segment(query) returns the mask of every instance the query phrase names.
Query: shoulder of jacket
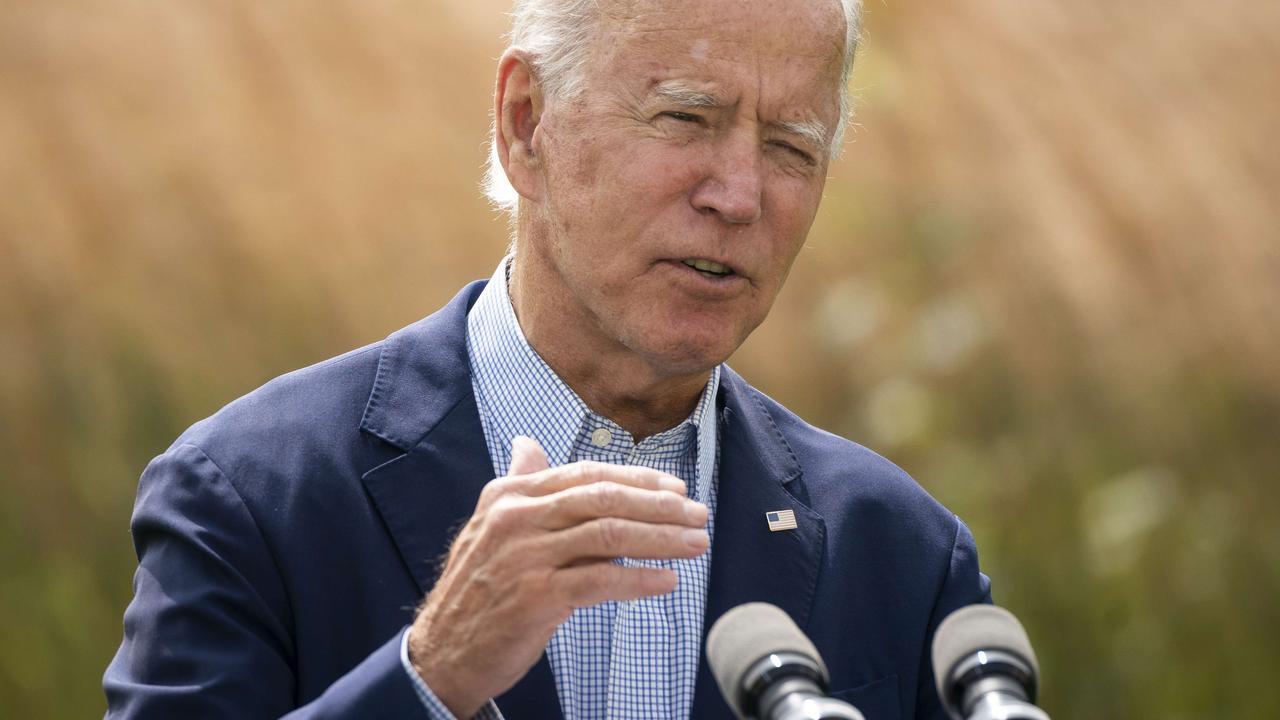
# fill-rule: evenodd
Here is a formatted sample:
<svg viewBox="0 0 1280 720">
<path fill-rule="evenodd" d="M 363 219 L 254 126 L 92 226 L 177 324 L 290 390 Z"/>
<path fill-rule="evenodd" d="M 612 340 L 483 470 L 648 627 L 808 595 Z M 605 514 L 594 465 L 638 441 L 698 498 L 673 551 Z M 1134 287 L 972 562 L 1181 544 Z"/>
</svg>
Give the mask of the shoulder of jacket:
<svg viewBox="0 0 1280 720">
<path fill-rule="evenodd" d="M 940 504 L 908 473 L 889 459 L 861 444 L 808 423 L 797 414 L 756 388 L 748 386 L 749 390 L 764 408 L 796 457 L 809 493 L 842 504 L 855 501 L 877 507 L 894 508 L 910 508 L 914 512 L 932 516 L 949 524 L 955 516 Z"/>
</svg>

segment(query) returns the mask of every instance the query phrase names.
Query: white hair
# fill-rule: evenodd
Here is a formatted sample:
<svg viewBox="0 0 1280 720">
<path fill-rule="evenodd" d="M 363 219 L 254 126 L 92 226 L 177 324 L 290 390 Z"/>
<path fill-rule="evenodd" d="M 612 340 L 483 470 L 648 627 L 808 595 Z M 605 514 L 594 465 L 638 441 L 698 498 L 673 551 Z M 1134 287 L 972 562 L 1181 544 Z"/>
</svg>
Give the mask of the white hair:
<svg viewBox="0 0 1280 720">
<path fill-rule="evenodd" d="M 588 59 L 598 32 L 601 0 L 516 0 L 511 15 L 513 19 L 509 40 L 510 46 L 524 49 L 531 56 L 537 77 L 548 98 L 572 99 L 581 92 Z M 828 152 L 833 159 L 839 155 L 843 145 L 843 135 L 850 116 L 848 82 L 860 36 L 862 0 L 840 0 L 845 14 L 846 34 L 840 86 L 840 117 Z M 519 195 L 511 185 L 497 156 L 496 125 L 491 129 L 490 152 L 483 187 L 486 195 L 494 206 L 514 216 L 518 210 Z"/>
</svg>

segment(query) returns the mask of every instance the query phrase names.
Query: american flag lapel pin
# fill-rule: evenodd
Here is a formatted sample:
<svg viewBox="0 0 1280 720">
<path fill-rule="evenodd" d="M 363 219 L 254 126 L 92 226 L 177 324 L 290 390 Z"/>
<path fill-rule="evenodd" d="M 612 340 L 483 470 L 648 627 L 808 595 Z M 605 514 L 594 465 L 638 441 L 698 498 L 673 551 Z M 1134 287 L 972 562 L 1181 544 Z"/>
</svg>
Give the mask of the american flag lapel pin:
<svg viewBox="0 0 1280 720">
<path fill-rule="evenodd" d="M 766 515 L 769 530 L 773 532 L 796 529 L 797 527 L 794 511 L 790 509 L 767 512 Z"/>
</svg>

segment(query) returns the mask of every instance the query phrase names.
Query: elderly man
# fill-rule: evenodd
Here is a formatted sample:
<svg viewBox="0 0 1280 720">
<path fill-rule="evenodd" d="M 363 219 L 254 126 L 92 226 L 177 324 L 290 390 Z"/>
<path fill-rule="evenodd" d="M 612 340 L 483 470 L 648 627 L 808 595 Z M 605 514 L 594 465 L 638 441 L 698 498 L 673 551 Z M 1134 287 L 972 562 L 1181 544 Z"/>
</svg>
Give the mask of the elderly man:
<svg viewBox="0 0 1280 720">
<path fill-rule="evenodd" d="M 806 425 L 721 364 L 767 315 L 814 218 L 843 123 L 845 87 L 857 30 L 857 0 L 523 0 L 516 5 L 513 41 L 497 68 L 491 185 L 508 185 L 516 230 L 514 250 L 488 282 L 469 285 L 444 309 L 382 342 L 276 380 L 192 427 L 146 469 L 132 526 L 140 561 L 122 647 L 104 677 L 111 717 L 290 717 L 728 718 L 700 654 L 709 623 L 737 604 L 760 599 L 783 607 L 814 640 L 830 668 L 833 690 L 873 720 L 944 716 L 933 693 L 927 649 L 935 625 L 952 609 L 989 597 L 969 531 L 899 470 L 869 451 Z"/>
</svg>

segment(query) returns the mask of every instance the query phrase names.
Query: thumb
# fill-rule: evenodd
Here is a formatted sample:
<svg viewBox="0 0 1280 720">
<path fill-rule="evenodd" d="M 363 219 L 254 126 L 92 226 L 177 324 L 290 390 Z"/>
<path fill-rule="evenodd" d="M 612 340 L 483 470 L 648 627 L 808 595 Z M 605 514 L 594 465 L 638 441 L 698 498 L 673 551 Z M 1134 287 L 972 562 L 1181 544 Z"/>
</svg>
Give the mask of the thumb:
<svg viewBox="0 0 1280 720">
<path fill-rule="evenodd" d="M 515 436 L 512 443 L 512 455 L 508 476 L 524 475 L 540 471 L 549 468 L 549 463 L 545 452 L 536 440 L 523 436 Z"/>
</svg>

